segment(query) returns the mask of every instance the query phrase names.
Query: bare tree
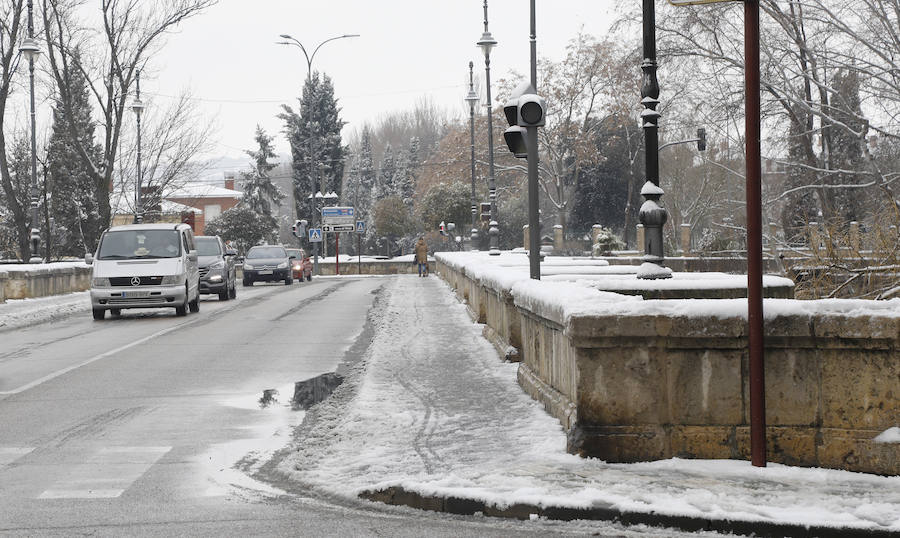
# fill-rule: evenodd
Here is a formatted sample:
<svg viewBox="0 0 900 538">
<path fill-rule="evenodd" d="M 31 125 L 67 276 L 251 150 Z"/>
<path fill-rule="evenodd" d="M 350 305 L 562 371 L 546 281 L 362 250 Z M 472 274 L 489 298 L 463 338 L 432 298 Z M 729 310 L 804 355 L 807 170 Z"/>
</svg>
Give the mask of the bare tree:
<svg viewBox="0 0 900 538">
<path fill-rule="evenodd" d="M 178 0 L 142 2 L 131 0 L 101 0 L 102 28 L 98 31 L 90 29 L 79 18 L 82 1 L 76 0 L 45 0 L 41 7 L 50 70 L 57 88 L 56 97 L 62 105 L 61 109 L 69 117 L 74 116 L 70 84 L 73 73 L 80 72 L 88 82 L 97 105 L 102 143 L 102 158 L 96 160 L 87 149 L 79 143 L 77 133 L 71 133 L 77 150 L 93 179 L 101 226 L 109 223 L 111 218 L 110 187 L 113 183 L 122 134 L 122 129 L 127 113 L 127 101 L 138 71 L 143 69 L 156 50 L 161 46 L 165 34 L 187 19 L 214 4 L 216 0 Z M 82 51 L 80 56 L 72 54 L 76 50 Z"/>
<path fill-rule="evenodd" d="M 28 206 L 30 202 L 27 196 L 27 192 L 17 188 L 15 184 L 17 180 L 11 170 L 9 153 L 11 148 L 6 136 L 14 131 L 9 127 L 7 119 L 7 106 L 10 97 L 14 92 L 14 77 L 19 65 L 21 57 L 18 53 L 18 47 L 26 32 L 24 16 L 25 8 L 25 0 L 6 0 L 0 4 L 0 181 L 3 191 L 3 200 L 7 210 L 19 256 L 23 259 L 30 258 L 30 248 L 28 228 Z"/>
</svg>

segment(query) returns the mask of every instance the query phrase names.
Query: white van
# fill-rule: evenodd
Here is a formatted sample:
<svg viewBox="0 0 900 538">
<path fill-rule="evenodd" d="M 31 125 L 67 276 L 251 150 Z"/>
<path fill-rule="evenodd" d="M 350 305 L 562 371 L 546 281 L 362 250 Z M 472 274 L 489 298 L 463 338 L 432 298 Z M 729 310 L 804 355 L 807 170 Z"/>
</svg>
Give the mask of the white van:
<svg viewBox="0 0 900 538">
<path fill-rule="evenodd" d="M 174 307 L 178 316 L 185 316 L 188 310 L 195 312 L 199 311 L 199 280 L 198 259 L 191 227 L 185 224 L 159 223 L 116 226 L 103 231 L 95 256 L 88 254 L 85 259 L 86 263 L 93 265 L 91 290 L 91 303 L 94 320 L 103 320 L 108 309 L 115 317 L 124 308 L 141 308 Z"/>
</svg>

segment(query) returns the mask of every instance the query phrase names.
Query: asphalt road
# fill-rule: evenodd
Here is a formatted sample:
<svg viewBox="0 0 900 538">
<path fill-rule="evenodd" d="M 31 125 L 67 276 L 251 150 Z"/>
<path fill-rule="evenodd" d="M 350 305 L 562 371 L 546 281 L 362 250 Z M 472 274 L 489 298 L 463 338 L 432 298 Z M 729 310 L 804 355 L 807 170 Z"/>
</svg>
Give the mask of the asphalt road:
<svg viewBox="0 0 900 538">
<path fill-rule="evenodd" d="M 316 280 L 290 286 L 275 284 L 239 288 L 237 301 L 220 301 L 214 296 L 203 296 L 199 313 L 177 318 L 173 309 L 124 310 L 121 317 L 92 321 L 87 303 L 83 312 L 28 328 L 0 332 L 0 535 L 29 536 L 308 536 L 494 536 L 594 532 L 598 529 L 435 514 L 362 502 L 338 502 L 257 482 L 246 476 L 284 445 L 304 414 L 286 406 L 294 382 L 335 370 L 362 331 L 382 278 Z M 276 404 L 263 408 L 258 404 L 264 389 L 279 389 Z"/>
</svg>

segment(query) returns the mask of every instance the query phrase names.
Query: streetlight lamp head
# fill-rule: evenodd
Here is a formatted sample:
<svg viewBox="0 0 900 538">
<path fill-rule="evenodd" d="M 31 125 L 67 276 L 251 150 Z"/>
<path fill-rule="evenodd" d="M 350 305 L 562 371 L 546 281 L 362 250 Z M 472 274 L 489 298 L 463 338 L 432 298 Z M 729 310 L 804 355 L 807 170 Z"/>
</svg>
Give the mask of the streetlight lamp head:
<svg viewBox="0 0 900 538">
<path fill-rule="evenodd" d="M 145 107 L 144 103 L 139 99 L 135 99 L 135 101 L 131 104 L 131 108 L 134 113 L 139 117 L 140 117 Z"/>
<path fill-rule="evenodd" d="M 280 34 L 280 37 L 284 39 L 293 39 L 292 36 L 291 36 L 287 34 Z"/>
<path fill-rule="evenodd" d="M 482 35 L 480 40 L 475 44 L 482 49 L 485 58 L 489 58 L 491 50 L 494 47 L 498 44 L 489 31 L 485 31 Z"/>
<path fill-rule="evenodd" d="M 31 61 L 37 61 L 42 52 L 36 40 L 30 37 L 23 40 L 22 44 L 19 49 L 19 52 L 27 59 Z"/>
</svg>

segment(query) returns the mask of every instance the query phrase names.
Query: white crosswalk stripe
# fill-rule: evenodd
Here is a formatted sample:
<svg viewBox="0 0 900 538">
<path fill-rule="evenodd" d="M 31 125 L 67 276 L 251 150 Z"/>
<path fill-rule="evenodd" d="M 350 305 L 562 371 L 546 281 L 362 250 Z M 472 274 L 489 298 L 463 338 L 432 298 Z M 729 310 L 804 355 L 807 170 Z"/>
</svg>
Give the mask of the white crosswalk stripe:
<svg viewBox="0 0 900 538">
<path fill-rule="evenodd" d="M 133 483 L 145 473 L 173 447 L 106 447 L 93 454 L 86 462 L 73 465 L 70 473 L 38 496 L 39 499 L 108 498 L 119 497 Z"/>
<path fill-rule="evenodd" d="M 0 468 L 14 462 L 23 456 L 28 454 L 34 450 L 34 447 L 0 447 Z"/>
</svg>

